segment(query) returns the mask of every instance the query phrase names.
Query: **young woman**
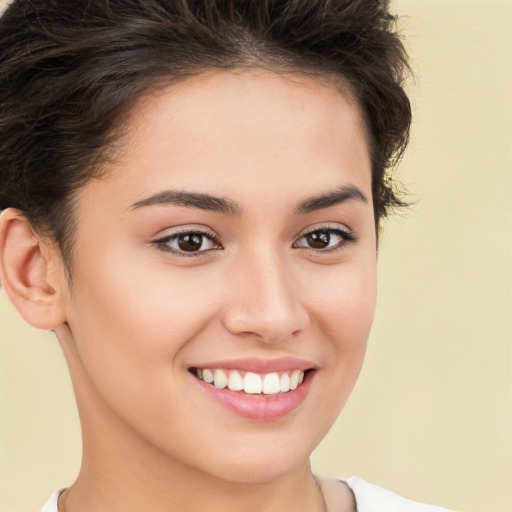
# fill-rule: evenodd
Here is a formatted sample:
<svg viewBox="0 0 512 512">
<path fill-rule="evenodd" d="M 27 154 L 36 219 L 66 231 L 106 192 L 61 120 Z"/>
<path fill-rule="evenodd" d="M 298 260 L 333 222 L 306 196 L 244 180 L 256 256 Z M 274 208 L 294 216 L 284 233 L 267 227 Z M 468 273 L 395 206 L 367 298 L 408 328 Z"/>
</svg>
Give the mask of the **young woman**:
<svg viewBox="0 0 512 512">
<path fill-rule="evenodd" d="M 28 324 L 56 333 L 68 363 L 82 424 L 84 461 L 74 485 L 51 496 L 44 512 L 161 511 L 433 511 L 442 509 L 409 501 L 358 479 L 326 481 L 313 475 L 308 458 L 346 402 L 361 367 L 375 307 L 378 223 L 391 207 L 403 204 L 390 186 L 389 170 L 406 146 L 411 111 L 401 83 L 406 58 L 384 1 L 274 0 L 78 0 L 16 0 L 0 20 L 0 206 L 0 277 L 7 294 Z"/>
</svg>

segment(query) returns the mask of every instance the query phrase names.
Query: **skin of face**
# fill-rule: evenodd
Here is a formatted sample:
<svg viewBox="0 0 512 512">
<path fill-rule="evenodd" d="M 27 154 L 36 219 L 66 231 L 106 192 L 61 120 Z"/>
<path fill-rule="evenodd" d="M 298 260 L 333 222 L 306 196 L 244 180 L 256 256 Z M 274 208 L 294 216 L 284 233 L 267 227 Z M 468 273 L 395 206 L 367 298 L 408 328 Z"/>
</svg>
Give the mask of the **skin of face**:
<svg viewBox="0 0 512 512">
<path fill-rule="evenodd" d="M 76 488 L 96 482 L 97 489 L 146 489 L 155 485 L 178 487 L 192 481 L 212 490 L 207 498 L 228 490 L 236 497 L 237 489 L 280 483 L 297 493 L 311 478 L 309 455 L 331 426 L 346 401 L 359 374 L 374 313 L 376 293 L 376 240 L 371 191 L 371 164 L 362 118 L 351 95 L 320 79 L 296 73 L 247 70 L 236 72 L 211 71 L 141 98 L 129 116 L 122 157 L 108 168 L 105 177 L 89 181 L 74 198 L 76 225 L 71 287 L 61 300 L 66 322 L 55 328 L 69 366 L 82 423 L 84 443 L 83 464 Z M 290 356 L 311 361 L 315 367 L 307 395 L 297 409 L 277 420 L 264 421 L 240 416 L 211 399 L 188 369 L 213 362 L 242 358 L 271 359 Z M 207 194 L 236 204 L 235 211 L 217 211 L 168 202 L 133 207 L 165 191 Z M 298 204 L 349 187 L 362 195 L 297 213 Z M 175 234 L 202 231 L 201 250 L 180 253 Z M 307 233 L 328 231 L 330 247 L 313 248 Z M 339 235 L 340 230 L 352 234 L 350 241 Z"/>
</svg>

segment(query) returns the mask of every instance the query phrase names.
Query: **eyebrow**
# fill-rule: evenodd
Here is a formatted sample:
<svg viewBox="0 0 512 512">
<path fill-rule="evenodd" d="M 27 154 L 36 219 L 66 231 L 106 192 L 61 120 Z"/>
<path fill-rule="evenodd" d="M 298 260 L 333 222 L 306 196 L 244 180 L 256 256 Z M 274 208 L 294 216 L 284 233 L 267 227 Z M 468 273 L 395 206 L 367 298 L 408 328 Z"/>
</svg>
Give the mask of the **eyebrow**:
<svg viewBox="0 0 512 512">
<path fill-rule="evenodd" d="M 131 207 L 132 210 L 148 206 L 159 205 L 174 205 L 201 209 L 239 217 L 243 212 L 242 208 L 235 202 L 221 197 L 217 197 L 204 193 L 198 193 L 175 190 L 168 190 L 156 194 L 135 203 Z"/>
<path fill-rule="evenodd" d="M 176 190 L 165 190 L 135 203 L 130 207 L 133 210 L 149 206 L 159 205 L 163 206 L 168 205 L 174 205 L 200 209 L 240 217 L 243 213 L 242 207 L 234 201 L 225 198 L 213 196 L 206 193 L 199 193 Z M 344 185 L 332 191 L 311 197 L 299 203 L 294 212 L 294 215 L 301 215 L 336 205 L 347 201 L 354 200 L 366 203 L 368 202 L 366 197 L 358 188 L 353 185 Z"/>
<path fill-rule="evenodd" d="M 353 185 L 344 185 L 331 192 L 321 194 L 305 200 L 300 203 L 295 210 L 295 215 L 300 215 L 310 213 L 314 211 L 330 207 L 347 201 L 354 200 L 365 203 L 369 202 L 361 190 Z"/>
</svg>

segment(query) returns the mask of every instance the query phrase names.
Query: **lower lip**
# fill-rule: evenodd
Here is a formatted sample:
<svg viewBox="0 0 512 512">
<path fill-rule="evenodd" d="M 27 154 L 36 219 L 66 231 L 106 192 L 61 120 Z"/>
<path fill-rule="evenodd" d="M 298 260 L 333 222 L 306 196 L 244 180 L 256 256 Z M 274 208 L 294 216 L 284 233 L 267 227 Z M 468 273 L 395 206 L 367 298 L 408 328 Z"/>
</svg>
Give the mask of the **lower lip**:
<svg viewBox="0 0 512 512">
<path fill-rule="evenodd" d="M 251 419 L 265 421 L 276 420 L 284 417 L 299 407 L 306 397 L 315 371 L 311 371 L 306 374 L 302 383 L 294 390 L 284 393 L 274 395 L 252 394 L 229 390 L 228 388 L 220 389 L 197 378 L 198 377 L 192 376 L 203 391 L 211 398 L 215 401 L 238 415 Z"/>
</svg>

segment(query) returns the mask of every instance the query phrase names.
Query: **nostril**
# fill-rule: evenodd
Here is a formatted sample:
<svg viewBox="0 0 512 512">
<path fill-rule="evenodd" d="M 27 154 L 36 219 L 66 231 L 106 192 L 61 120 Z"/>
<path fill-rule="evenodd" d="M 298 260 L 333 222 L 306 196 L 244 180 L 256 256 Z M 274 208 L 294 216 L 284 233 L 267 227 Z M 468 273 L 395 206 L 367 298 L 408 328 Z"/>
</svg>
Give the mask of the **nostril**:
<svg viewBox="0 0 512 512">
<path fill-rule="evenodd" d="M 227 313 L 222 322 L 224 326 L 230 333 L 247 338 L 253 337 L 263 342 L 270 343 L 278 343 L 290 340 L 291 338 L 296 337 L 303 331 L 308 322 L 308 315 L 283 314 L 282 316 L 260 314 L 256 311 L 249 313 L 237 310 Z"/>
</svg>

